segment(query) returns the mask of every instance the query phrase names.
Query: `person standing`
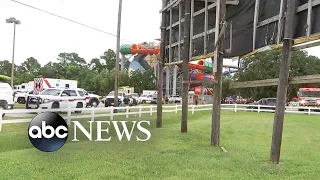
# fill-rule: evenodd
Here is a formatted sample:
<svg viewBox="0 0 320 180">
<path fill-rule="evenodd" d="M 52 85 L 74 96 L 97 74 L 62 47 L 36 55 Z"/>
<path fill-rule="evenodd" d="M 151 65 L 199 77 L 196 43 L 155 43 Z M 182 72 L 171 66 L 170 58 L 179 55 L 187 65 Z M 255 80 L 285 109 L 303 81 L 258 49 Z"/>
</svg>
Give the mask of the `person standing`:
<svg viewBox="0 0 320 180">
<path fill-rule="evenodd" d="M 130 100 L 128 96 L 125 96 L 123 100 L 123 106 L 125 107 L 129 106 L 129 104 Z M 129 110 L 130 112 L 130 109 Z"/>
</svg>

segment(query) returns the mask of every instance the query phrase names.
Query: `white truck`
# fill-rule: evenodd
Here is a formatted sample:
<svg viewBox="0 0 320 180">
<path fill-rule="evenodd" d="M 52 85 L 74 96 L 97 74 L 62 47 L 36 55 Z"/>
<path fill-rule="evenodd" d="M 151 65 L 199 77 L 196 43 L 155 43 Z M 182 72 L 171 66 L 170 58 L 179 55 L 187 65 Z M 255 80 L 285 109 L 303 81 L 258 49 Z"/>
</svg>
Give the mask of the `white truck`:
<svg viewBox="0 0 320 180">
<path fill-rule="evenodd" d="M 297 95 L 299 99 L 299 106 L 302 107 L 309 107 L 320 108 L 320 88 L 300 88 L 298 93 L 297 94 Z M 299 108 L 299 111 L 303 111 L 309 109 L 307 108 Z M 316 109 L 318 110 L 313 110 L 316 111 L 320 111 L 320 109 Z"/>
<path fill-rule="evenodd" d="M 11 109 L 12 109 L 14 105 L 13 96 L 13 90 L 9 84 L 8 83 L 4 83 L 0 82 L 0 109 L 4 110 Z M 3 118 L 5 114 L 2 114 L 2 116 Z"/>
<path fill-rule="evenodd" d="M 114 106 L 114 93 L 115 95 L 114 91 L 111 91 L 105 98 L 104 105 L 105 103 L 105 107 Z M 126 94 L 121 92 L 118 92 L 118 105 L 123 102 L 123 100 Z"/>
<path fill-rule="evenodd" d="M 75 80 L 70 80 L 58 79 L 54 79 L 42 77 L 40 78 L 35 78 L 34 81 L 33 94 L 36 95 L 40 93 L 42 91 L 48 88 L 56 88 L 54 87 L 61 88 L 65 88 L 76 89 L 77 87 L 77 81 Z"/>
<path fill-rule="evenodd" d="M 16 91 L 21 92 L 25 92 L 33 90 L 34 86 L 34 81 L 30 81 L 27 83 L 23 83 L 20 85 L 15 85 L 14 88 L 15 93 Z"/>
<path fill-rule="evenodd" d="M 37 95 L 30 95 L 27 100 L 26 107 L 26 109 L 57 109 L 76 108 L 82 108 L 86 106 L 86 98 L 84 94 L 81 94 L 81 90 L 77 89 L 67 88 L 62 88 L 58 87 L 60 88 L 48 88 L 41 92 Z M 76 113 L 80 113 L 82 111 L 75 111 Z"/>
<path fill-rule="evenodd" d="M 158 93 L 158 91 L 156 90 L 143 90 L 142 96 L 143 95 L 153 95 Z"/>
<path fill-rule="evenodd" d="M 77 88 L 77 90 L 80 95 L 80 96 L 85 97 L 86 103 L 86 107 L 96 107 L 98 106 L 100 102 L 99 100 L 99 96 L 95 94 L 87 92 L 86 90 L 79 88 Z"/>
<path fill-rule="evenodd" d="M 28 95 L 33 94 L 33 90 L 29 90 L 31 91 L 15 91 L 14 94 L 14 102 L 17 103 L 21 104 L 25 104 L 27 99 Z"/>
</svg>

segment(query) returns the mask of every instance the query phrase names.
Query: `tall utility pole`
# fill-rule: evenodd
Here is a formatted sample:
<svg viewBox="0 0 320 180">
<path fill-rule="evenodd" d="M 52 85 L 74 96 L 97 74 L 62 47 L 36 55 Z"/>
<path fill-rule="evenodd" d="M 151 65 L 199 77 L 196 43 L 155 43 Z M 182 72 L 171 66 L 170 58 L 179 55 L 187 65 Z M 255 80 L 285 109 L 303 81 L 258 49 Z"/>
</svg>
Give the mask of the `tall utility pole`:
<svg viewBox="0 0 320 180">
<path fill-rule="evenodd" d="M 157 128 L 161 128 L 162 126 L 162 108 L 163 90 L 163 72 L 165 60 L 165 48 L 166 24 L 166 11 L 163 11 L 162 13 L 161 26 L 161 38 L 160 53 L 160 57 L 158 69 L 158 73 L 157 71 L 158 77 L 157 86 L 158 90 L 157 99 L 157 115 L 156 126 Z M 164 8 L 166 5 L 166 1 L 168 0 L 162 0 L 162 7 Z"/>
<path fill-rule="evenodd" d="M 7 24 L 8 23 L 13 23 L 14 25 L 13 43 L 12 61 L 11 77 L 11 86 L 14 90 L 13 80 L 14 82 L 14 67 L 15 69 L 14 65 L 15 49 L 15 42 L 16 26 L 17 24 L 21 24 L 21 21 L 20 21 L 13 17 L 12 17 L 8 19 L 6 19 Z"/>
<path fill-rule="evenodd" d="M 221 104 L 222 84 L 222 78 L 223 60 L 224 44 L 224 40 L 223 36 L 219 41 L 219 34 L 221 30 L 224 25 L 225 20 L 226 4 L 226 0 L 217 0 L 216 13 L 216 20 L 215 43 L 219 43 L 218 44 L 215 50 L 216 51 L 215 56 L 215 61 L 216 67 L 212 68 L 216 69 L 215 75 L 215 79 L 217 82 L 214 87 L 213 109 L 212 116 L 212 125 L 211 140 L 211 144 L 215 146 L 219 146 L 220 140 L 220 108 Z"/>
<path fill-rule="evenodd" d="M 286 16 L 284 37 L 283 44 L 283 50 L 279 80 L 278 88 L 277 93 L 277 98 L 276 109 L 274 119 L 273 131 L 271 147 L 270 160 L 274 163 L 279 164 L 281 147 L 282 135 L 283 129 L 284 115 L 287 90 L 289 74 L 290 64 L 292 51 L 293 41 L 294 28 L 294 24 L 296 13 L 296 0 L 287 0 L 287 12 Z"/>
<path fill-rule="evenodd" d="M 183 62 L 182 66 L 183 76 L 183 80 L 182 99 L 182 108 L 181 127 L 181 132 L 187 132 L 188 109 L 188 102 L 189 82 L 189 65 L 188 67 L 190 56 L 189 58 L 190 51 L 189 53 L 190 47 L 190 33 L 191 5 L 191 0 L 185 0 L 185 15 L 184 34 L 184 40 L 183 47 L 184 45 L 183 56 Z"/>
<path fill-rule="evenodd" d="M 117 35 L 116 52 L 116 56 L 115 75 L 115 79 L 114 102 L 114 107 L 118 107 L 118 96 L 119 78 L 119 71 L 120 53 L 120 41 L 121 23 L 122 5 L 122 0 L 119 0 L 118 17 Z"/>
</svg>

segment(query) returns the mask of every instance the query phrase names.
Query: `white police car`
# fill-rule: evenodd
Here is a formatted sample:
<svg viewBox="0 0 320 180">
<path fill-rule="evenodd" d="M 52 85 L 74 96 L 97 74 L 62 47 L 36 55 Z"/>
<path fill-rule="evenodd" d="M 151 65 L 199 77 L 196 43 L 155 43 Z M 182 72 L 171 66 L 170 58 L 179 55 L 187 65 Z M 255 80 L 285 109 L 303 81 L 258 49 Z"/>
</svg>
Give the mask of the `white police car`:
<svg viewBox="0 0 320 180">
<path fill-rule="evenodd" d="M 36 108 L 45 109 L 54 109 L 75 108 L 82 108 L 86 106 L 86 97 L 81 96 L 77 89 L 59 88 L 49 88 L 44 90 L 37 95 L 30 95 L 27 100 L 26 107 L 28 109 L 32 108 L 33 109 L 38 109 Z M 78 114 L 82 111 L 77 111 Z"/>
</svg>

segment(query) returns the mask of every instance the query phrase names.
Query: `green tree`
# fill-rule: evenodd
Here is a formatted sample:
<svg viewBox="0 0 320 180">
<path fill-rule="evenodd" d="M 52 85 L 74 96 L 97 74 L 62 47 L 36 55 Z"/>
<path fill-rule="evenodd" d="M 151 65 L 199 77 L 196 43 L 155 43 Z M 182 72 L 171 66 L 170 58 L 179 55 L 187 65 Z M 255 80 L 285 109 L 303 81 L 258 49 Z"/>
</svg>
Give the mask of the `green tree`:
<svg viewBox="0 0 320 180">
<path fill-rule="evenodd" d="M 131 72 L 128 84 L 133 87 L 134 87 L 136 92 L 140 93 L 144 90 L 149 89 L 156 89 L 154 71 L 153 73 L 153 69 L 149 69 L 149 70 L 143 72 L 138 70 L 134 71 Z"/>
<path fill-rule="evenodd" d="M 82 67 L 87 65 L 87 64 L 84 58 L 80 57 L 77 53 L 67 53 L 63 52 L 65 53 L 60 53 L 58 56 L 58 60 L 61 65 L 65 67 L 66 66 L 70 65 L 75 66 L 82 66 Z"/>
<path fill-rule="evenodd" d="M 53 63 L 51 62 L 48 63 L 42 67 L 41 66 L 40 72 L 42 76 L 49 78 L 56 78 L 58 73 L 58 70 L 55 68 Z"/>
<path fill-rule="evenodd" d="M 7 76 L 11 76 L 12 63 L 11 63 L 7 60 L 2 60 L 4 61 L 0 61 L 0 74 Z"/>
<path fill-rule="evenodd" d="M 232 94 L 236 94 L 236 90 L 228 87 L 230 86 L 230 85 L 234 80 L 230 78 L 224 76 L 223 78 L 222 85 L 222 98 L 224 98 L 234 95 Z"/>
<path fill-rule="evenodd" d="M 105 70 L 105 65 L 102 64 L 100 59 L 96 58 L 95 58 L 91 60 L 90 65 L 91 69 L 100 73 L 104 68 Z"/>
<path fill-rule="evenodd" d="M 116 62 L 116 56 L 115 52 L 111 49 L 108 49 L 107 52 L 106 50 L 102 56 L 99 57 L 104 60 L 106 65 L 106 69 L 110 71 L 115 68 Z"/>
<path fill-rule="evenodd" d="M 20 66 L 22 72 L 27 73 L 34 74 L 32 75 L 36 76 L 40 75 L 41 64 L 38 61 L 38 60 L 33 57 L 29 57 L 31 58 L 27 58 Z"/>
<path fill-rule="evenodd" d="M 282 50 L 275 50 L 257 54 L 257 55 L 243 59 L 243 69 L 236 73 L 235 77 L 238 82 L 258 80 L 278 78 L 279 76 L 282 54 Z M 290 77 L 295 76 L 299 76 L 316 74 L 320 74 L 320 59 L 316 57 L 312 56 L 308 56 L 307 52 L 303 51 L 293 51 L 291 62 L 291 66 L 289 74 Z M 277 86 L 271 86 L 269 87 L 260 87 L 241 89 L 240 91 L 242 96 L 249 97 L 256 99 L 267 97 L 276 97 L 277 91 Z M 288 89 L 288 97 L 290 98 L 295 95 L 301 85 L 290 85 Z"/>
<path fill-rule="evenodd" d="M 143 73 L 141 71 L 137 70 L 135 71 L 131 71 L 129 81 L 129 86 L 134 87 L 135 91 L 139 93 L 141 93 L 143 89 Z"/>
</svg>

